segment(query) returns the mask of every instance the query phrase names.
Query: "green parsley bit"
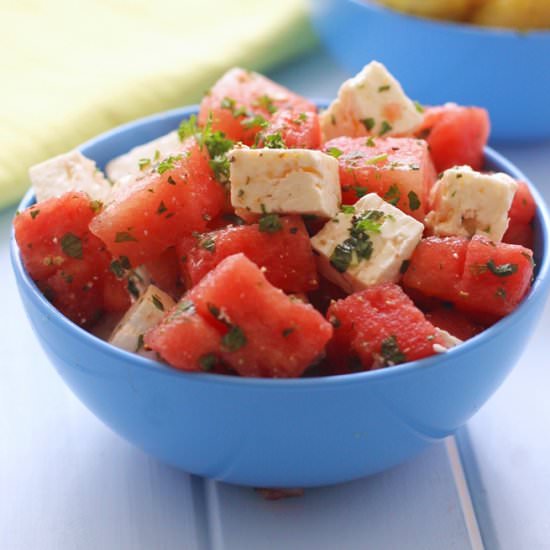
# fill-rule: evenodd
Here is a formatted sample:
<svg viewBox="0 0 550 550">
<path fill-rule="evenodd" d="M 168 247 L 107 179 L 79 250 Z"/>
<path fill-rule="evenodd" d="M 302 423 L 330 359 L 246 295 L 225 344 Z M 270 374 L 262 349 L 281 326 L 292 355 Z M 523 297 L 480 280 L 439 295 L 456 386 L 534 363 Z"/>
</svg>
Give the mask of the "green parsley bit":
<svg viewBox="0 0 550 550">
<path fill-rule="evenodd" d="M 30 212 L 31 219 L 35 220 L 34 219 L 40 214 L 40 209 L 31 209 Z"/>
<path fill-rule="evenodd" d="M 237 351 L 246 345 L 247 341 L 246 335 L 244 333 L 241 328 L 236 325 L 231 325 L 229 330 L 222 338 L 222 345 L 227 351 L 232 352 Z"/>
<path fill-rule="evenodd" d="M 404 260 L 401 265 L 399 270 L 401 274 L 404 274 L 408 269 L 410 264 L 410 260 Z"/>
<path fill-rule="evenodd" d="M 163 304 L 159 297 L 154 294 L 151 297 L 152 302 L 153 304 L 158 310 L 163 311 L 165 309 Z"/>
<path fill-rule="evenodd" d="M 212 237 L 208 236 L 203 239 L 202 239 L 200 243 L 200 247 L 214 254 L 216 246 L 215 241 Z"/>
<path fill-rule="evenodd" d="M 366 160 L 365 159 L 365 164 L 370 165 L 385 161 L 389 158 L 387 153 L 383 153 L 378 155 L 377 155 Z"/>
<path fill-rule="evenodd" d="M 130 234 L 129 232 L 125 231 L 121 232 L 117 232 L 115 236 L 115 243 L 128 242 L 137 242 L 137 239 Z"/>
<path fill-rule="evenodd" d="M 355 207 L 352 205 L 342 205 L 341 208 L 341 212 L 345 214 L 354 214 L 355 212 Z"/>
<path fill-rule="evenodd" d="M 286 144 L 280 132 L 276 132 L 276 133 L 268 135 L 264 138 L 264 145 L 266 148 L 277 149 L 281 149 L 286 148 Z"/>
<path fill-rule="evenodd" d="M 181 154 L 179 155 L 171 155 L 166 158 L 159 163 L 156 168 L 156 171 L 161 175 L 170 170 L 173 170 L 175 167 L 176 162 L 177 162 L 183 158 Z"/>
<path fill-rule="evenodd" d="M 406 361 L 406 357 L 399 347 L 395 334 L 382 341 L 381 348 L 381 354 L 385 365 L 395 365 Z"/>
<path fill-rule="evenodd" d="M 368 118 L 362 119 L 360 122 L 364 125 L 367 130 L 367 131 L 371 131 L 374 127 L 376 123 L 374 118 L 370 117 Z"/>
<path fill-rule="evenodd" d="M 279 215 L 275 213 L 266 213 L 261 216 L 259 223 L 259 228 L 260 232 L 271 233 L 275 233 L 282 229 L 282 224 Z"/>
<path fill-rule="evenodd" d="M 67 232 L 62 236 L 60 240 L 62 249 L 65 254 L 73 258 L 82 259 L 83 255 L 82 240 L 77 236 L 71 232 Z"/>
<path fill-rule="evenodd" d="M 182 121 L 178 129 L 178 135 L 180 142 L 184 141 L 188 138 L 195 135 L 200 131 L 197 123 L 197 119 L 196 115 L 192 115 L 187 119 Z"/>
<path fill-rule="evenodd" d="M 138 160 L 138 164 L 139 170 L 143 171 L 151 165 L 151 160 L 147 158 L 142 158 Z"/>
<path fill-rule="evenodd" d="M 212 353 L 210 353 L 201 356 L 198 361 L 202 371 L 208 372 L 213 370 L 216 365 L 219 361 L 216 355 Z"/>
<path fill-rule="evenodd" d="M 286 338 L 295 331 L 295 328 L 293 327 L 289 327 L 282 330 L 282 336 Z"/>
<path fill-rule="evenodd" d="M 263 116 L 259 115 L 254 115 L 243 120 L 241 123 L 242 126 L 247 129 L 256 128 L 254 127 L 264 128 L 268 126 L 268 122 Z"/>
<path fill-rule="evenodd" d="M 376 145 L 374 139 L 371 137 L 369 137 L 366 141 L 366 146 L 371 147 L 375 147 Z"/>
<path fill-rule="evenodd" d="M 392 87 L 388 84 L 389 85 L 383 85 L 378 88 L 378 89 L 379 94 L 381 92 L 389 91 L 391 88 Z"/>
<path fill-rule="evenodd" d="M 101 210 L 103 206 L 103 202 L 99 200 L 94 200 L 90 201 L 90 206 L 91 210 L 95 213 L 97 213 Z"/>
<path fill-rule="evenodd" d="M 327 154 L 332 156 L 335 158 L 339 158 L 343 153 L 344 152 L 336 147 L 330 147 L 326 152 L 327 152 Z"/>
<path fill-rule="evenodd" d="M 383 120 L 381 124 L 381 128 L 379 134 L 381 136 L 382 136 L 393 129 L 392 125 L 390 125 L 387 121 Z"/>
<path fill-rule="evenodd" d="M 330 263 L 338 272 L 343 273 L 347 270 L 351 263 L 353 256 L 354 246 L 354 242 L 347 238 L 344 242 L 337 245 L 331 255 L 330 259 Z"/>
<path fill-rule="evenodd" d="M 256 102 L 255 105 L 260 107 L 264 109 L 270 113 L 270 114 L 274 114 L 277 110 L 277 108 L 274 104 L 274 103 L 273 99 L 269 96 L 265 94 L 261 96 L 260 96 Z"/>
<path fill-rule="evenodd" d="M 168 210 L 164 202 L 162 201 L 161 201 L 157 210 L 157 214 L 160 215 L 167 211 Z"/>
<path fill-rule="evenodd" d="M 388 190 L 383 197 L 386 201 L 395 206 L 399 201 L 401 197 L 401 194 L 399 188 L 396 184 L 392 184 Z"/>
<path fill-rule="evenodd" d="M 130 264 L 129 259 L 125 256 L 120 256 L 118 260 L 113 260 L 110 265 L 110 269 L 113 274 L 119 279 L 124 276 L 126 271 L 130 269 Z"/>
<path fill-rule="evenodd" d="M 409 206 L 411 211 L 414 211 L 421 207 L 421 203 L 417 195 L 414 191 L 410 191 L 408 194 Z"/>
<path fill-rule="evenodd" d="M 414 101 L 414 104 L 417 111 L 422 114 L 425 110 L 423 106 L 417 101 Z"/>
<path fill-rule="evenodd" d="M 497 276 L 502 277 L 510 276 L 518 271 L 518 264 L 513 263 L 509 263 L 498 265 L 497 266 L 492 259 L 487 262 L 486 266 L 492 273 Z"/>
</svg>

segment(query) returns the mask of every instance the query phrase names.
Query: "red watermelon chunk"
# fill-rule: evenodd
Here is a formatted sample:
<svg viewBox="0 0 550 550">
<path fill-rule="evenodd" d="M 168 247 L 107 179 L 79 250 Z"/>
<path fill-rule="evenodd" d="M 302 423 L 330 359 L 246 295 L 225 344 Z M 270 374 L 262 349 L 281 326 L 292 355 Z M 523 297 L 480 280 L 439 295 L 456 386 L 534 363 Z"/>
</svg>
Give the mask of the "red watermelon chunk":
<svg viewBox="0 0 550 550">
<path fill-rule="evenodd" d="M 506 232 L 503 237 L 503 242 L 512 244 L 520 245 L 532 249 L 534 244 L 534 232 L 532 226 L 532 222 L 536 213 L 536 203 L 526 183 L 522 181 L 518 181 L 518 186 L 511 206 L 509 212 L 509 224 Z"/>
<path fill-rule="evenodd" d="M 177 300 L 181 295 L 183 290 L 183 286 L 180 281 L 180 259 L 176 247 L 170 247 L 163 252 L 158 258 L 144 264 L 144 266 L 151 279 L 151 283 L 153 284 L 168 294 L 173 298 Z"/>
<path fill-rule="evenodd" d="M 217 216 L 224 206 L 225 194 L 223 186 L 215 180 L 206 149 L 199 147 L 192 137 L 186 145 L 183 154 L 166 158 L 141 180 L 137 181 L 122 195 L 118 197 L 93 219 L 90 225 L 91 231 L 103 241 L 114 257 L 125 256 L 134 268 L 157 257 L 170 246 L 174 246 L 183 236 L 205 229 L 208 221 Z"/>
<path fill-rule="evenodd" d="M 503 242 L 522 246 L 529 249 L 533 249 L 534 245 L 534 231 L 532 225 L 511 220 L 503 237 Z"/>
<path fill-rule="evenodd" d="M 415 249 L 402 280 L 403 286 L 417 290 L 428 296 L 432 296 L 444 300 L 452 301 L 456 299 L 464 268 L 468 240 L 461 237 L 449 237 L 445 238 L 429 237 L 422 240 Z"/>
<path fill-rule="evenodd" d="M 460 286 L 457 303 L 460 308 L 469 311 L 503 316 L 513 311 L 519 304 L 529 289 L 533 274 L 533 256 L 532 251 L 521 246 L 501 243 L 496 244 L 480 236 L 475 236 L 469 243 L 466 256 L 464 273 Z"/>
<path fill-rule="evenodd" d="M 52 198 L 35 205 L 18 215 L 14 221 L 15 237 L 21 251 L 22 259 L 29 274 L 42 290 L 47 298 L 65 315 L 76 323 L 87 327 L 97 320 L 104 307 L 104 292 L 109 283 L 108 274 L 110 258 L 102 242 L 89 231 L 88 225 L 95 215 L 100 206 L 83 193 L 70 192 L 58 198 Z M 128 304 L 129 299 L 127 294 L 122 293 L 118 298 Z"/>
<path fill-rule="evenodd" d="M 490 129 L 489 115 L 485 109 L 477 107 L 465 107 L 452 104 L 447 104 L 442 106 L 427 108 L 425 113 L 423 122 L 416 132 L 417 136 L 427 141 L 436 170 L 440 172 L 457 165 L 469 165 L 475 170 L 482 170 L 484 155 L 483 150 L 488 140 Z"/>
<path fill-rule="evenodd" d="M 128 280 L 125 278 L 118 279 L 112 272 L 107 272 L 104 278 L 103 293 L 103 304 L 106 312 L 115 313 L 121 313 L 127 311 L 131 304 L 131 299 L 128 290 Z"/>
<path fill-rule="evenodd" d="M 301 375 L 306 368 L 322 356 L 326 345 L 332 334 L 332 327 L 312 306 L 293 300 L 268 282 L 260 269 L 242 254 L 236 254 L 225 259 L 185 296 L 194 303 L 198 313 L 210 323 L 221 334 L 222 359 L 243 376 L 266 377 L 296 377 Z"/>
<path fill-rule="evenodd" d="M 295 112 L 297 117 L 303 112 L 317 112 L 314 104 L 263 76 L 254 72 L 248 71 L 238 68 L 233 68 L 224 74 L 214 85 L 205 96 L 201 102 L 199 115 L 199 123 L 204 126 L 211 117 L 212 129 L 221 131 L 230 139 L 252 145 L 259 131 L 265 129 L 269 122 L 279 110 L 287 110 Z"/>
<path fill-rule="evenodd" d="M 459 309 L 475 313 L 501 317 L 514 310 L 527 292 L 533 275 L 532 251 L 524 247 L 502 243 L 494 243 L 481 236 L 474 236 L 471 240 L 455 237 L 440 238 L 430 237 L 421 241 L 411 258 L 409 266 L 403 278 L 403 284 L 430 296 L 455 303 Z"/>
<path fill-rule="evenodd" d="M 228 256 L 241 252 L 263 270 L 265 276 L 270 283 L 286 292 L 305 292 L 315 289 L 318 285 L 315 261 L 308 236 L 303 222 L 299 216 L 280 217 L 269 214 L 257 224 L 230 227 L 198 236 L 193 245 L 185 251 L 189 243 L 185 243 L 180 247 L 182 275 L 188 287 L 192 287 Z M 266 223 L 273 220 L 273 224 Z"/>
<path fill-rule="evenodd" d="M 338 373 L 345 373 L 360 370 L 368 370 L 420 359 L 434 354 L 434 343 L 440 343 L 434 327 L 397 284 L 385 283 L 367 288 L 331 305 L 327 313 L 327 317 L 334 327 L 334 336 L 328 347 L 329 357 Z"/>
<path fill-rule="evenodd" d="M 274 114 L 269 124 L 258 136 L 258 146 L 280 148 L 280 147 L 295 148 L 318 149 L 321 145 L 321 131 L 318 113 L 312 112 L 301 112 L 286 110 L 280 110 Z"/>
<path fill-rule="evenodd" d="M 220 335 L 217 330 L 196 313 L 194 303 L 184 298 L 164 317 L 161 323 L 147 332 L 144 337 L 144 342 L 147 347 L 155 351 L 173 367 L 187 371 L 217 371 L 221 361 Z"/>
<path fill-rule="evenodd" d="M 462 313 L 451 307 L 444 307 L 440 306 L 432 310 L 425 314 L 426 318 L 436 327 L 446 331 L 463 341 L 467 340 L 483 331 L 485 327 L 481 324 L 473 321 Z"/>
<path fill-rule="evenodd" d="M 329 141 L 323 147 L 324 151 L 338 158 L 340 179 L 344 204 L 353 204 L 366 193 L 374 192 L 403 211 L 422 221 L 427 212 L 429 192 L 436 178 L 435 172 L 426 143 L 422 140 L 407 138 L 360 138 L 340 137 Z"/>
</svg>

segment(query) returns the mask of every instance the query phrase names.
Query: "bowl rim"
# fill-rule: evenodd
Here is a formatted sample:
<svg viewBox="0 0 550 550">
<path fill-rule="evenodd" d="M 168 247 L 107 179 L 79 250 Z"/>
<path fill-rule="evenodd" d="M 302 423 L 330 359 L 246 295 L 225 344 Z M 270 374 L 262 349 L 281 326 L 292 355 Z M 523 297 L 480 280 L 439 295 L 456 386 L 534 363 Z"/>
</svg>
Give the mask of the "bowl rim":
<svg viewBox="0 0 550 550">
<path fill-rule="evenodd" d="M 208 373 L 187 372 L 116 347 L 78 326 L 63 315 L 46 299 L 24 268 L 19 249 L 15 240 L 13 224 L 11 228 L 10 243 L 11 262 L 21 294 L 26 293 L 45 314 L 50 322 L 67 331 L 87 345 L 98 346 L 100 351 L 112 357 L 113 361 L 131 364 L 136 368 L 194 383 L 211 383 L 232 386 L 255 386 L 273 390 L 280 388 L 299 390 L 330 387 L 411 375 L 417 371 L 446 367 L 448 357 L 458 358 L 462 355 L 466 356 L 477 347 L 518 323 L 528 312 L 535 302 L 546 299 L 550 283 L 550 215 L 544 200 L 534 185 L 514 164 L 490 147 L 485 147 L 485 158 L 513 177 L 525 181 L 533 194 L 537 207 L 537 217 L 541 231 L 541 263 L 528 295 L 513 312 L 479 334 L 444 353 L 382 369 L 337 375 L 289 379 L 257 378 Z M 106 131 L 80 145 L 77 149 L 81 151 L 97 145 L 106 140 L 114 138 L 121 133 L 175 117 L 183 119 L 198 112 L 198 105 L 189 105 L 140 118 Z M 16 211 L 22 211 L 32 204 L 35 198 L 31 187 L 22 199 Z M 325 101 L 316 101 L 321 106 Z"/>
<path fill-rule="evenodd" d="M 425 16 L 407 13 L 378 3 L 374 0 L 348 0 L 349 3 L 357 5 L 372 12 L 408 22 L 414 22 L 440 28 L 447 27 L 457 32 L 463 32 L 467 34 L 474 34 L 480 36 L 490 36 L 494 38 L 510 39 L 511 38 L 550 38 L 550 29 L 519 30 L 510 28 L 493 26 L 483 26 L 472 23 L 442 19 L 429 18 Z"/>
</svg>

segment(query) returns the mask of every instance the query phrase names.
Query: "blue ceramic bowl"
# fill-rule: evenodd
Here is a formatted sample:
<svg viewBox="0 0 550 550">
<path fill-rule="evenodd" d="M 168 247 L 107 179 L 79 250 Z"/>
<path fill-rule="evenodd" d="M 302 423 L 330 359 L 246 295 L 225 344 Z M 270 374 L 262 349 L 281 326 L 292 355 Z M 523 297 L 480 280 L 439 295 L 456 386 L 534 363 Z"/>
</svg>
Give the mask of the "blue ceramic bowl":
<svg viewBox="0 0 550 550">
<path fill-rule="evenodd" d="M 492 138 L 499 140 L 538 140 L 550 137 L 550 31 L 524 33 L 421 18 L 400 13 L 364 0 L 310 0 L 313 24 L 328 49 L 352 75 L 357 73 L 365 64 L 374 59 L 383 62 L 402 84 L 408 95 L 425 104 L 434 105 L 452 101 L 466 105 L 478 105 L 489 109 L 492 125 Z"/>
<path fill-rule="evenodd" d="M 43 296 L 24 269 L 14 238 L 11 247 L 13 267 L 23 303 L 36 335 L 60 375 L 82 402 L 109 427 L 150 455 L 195 474 L 238 484 L 269 487 L 319 486 L 351 480 L 392 467 L 453 432 L 466 422 L 502 383 L 523 350 L 542 311 L 550 283 L 549 217 L 539 194 L 533 189 L 538 205 L 536 228 L 536 257 L 538 272 L 530 294 L 515 312 L 481 334 L 442 355 L 386 369 L 334 377 L 285 380 L 251 379 L 211 374 L 188 374 L 110 346 L 66 319 Z M 139 120 L 99 136 L 81 147 L 81 151 L 101 165 L 130 148 L 176 128 L 181 119 L 197 111 L 194 106 Z M 515 177 L 526 179 L 517 169 L 489 148 L 486 152 L 487 168 L 506 171 Z M 34 202 L 33 193 L 29 192 L 19 207 L 23 210 Z"/>
</svg>

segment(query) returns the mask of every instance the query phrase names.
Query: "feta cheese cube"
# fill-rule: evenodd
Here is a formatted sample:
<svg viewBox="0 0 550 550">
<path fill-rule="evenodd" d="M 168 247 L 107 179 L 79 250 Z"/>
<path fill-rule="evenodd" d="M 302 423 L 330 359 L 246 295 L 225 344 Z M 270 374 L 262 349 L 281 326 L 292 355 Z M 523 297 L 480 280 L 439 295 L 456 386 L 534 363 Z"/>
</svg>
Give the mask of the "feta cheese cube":
<svg viewBox="0 0 550 550">
<path fill-rule="evenodd" d="M 273 212 L 282 213 L 309 214 L 329 218 L 338 212 L 341 201 L 341 190 L 339 182 L 338 162 L 335 158 L 320 151 L 305 149 L 272 149 L 266 148 L 252 149 L 243 147 L 234 149 L 229 153 L 230 165 L 231 203 L 236 208 L 242 208 L 254 213 Z"/>
<path fill-rule="evenodd" d="M 157 325 L 162 319 L 167 311 L 169 311 L 175 304 L 174 300 L 167 294 L 153 285 L 149 285 L 147 289 L 129 309 L 114 330 L 108 342 L 117 347 L 146 356 L 150 356 L 149 352 L 143 349 L 143 336 L 147 330 Z"/>
<path fill-rule="evenodd" d="M 495 242 L 500 242 L 508 226 L 508 214 L 518 183 L 505 173 L 485 174 L 474 171 L 468 166 L 458 166 L 445 171 L 442 176 L 433 187 L 431 193 L 431 201 L 433 209 L 424 220 L 436 236 L 461 236 L 470 237 L 474 235 L 483 235 Z"/>
<path fill-rule="evenodd" d="M 38 202 L 54 197 L 58 197 L 70 191 L 79 191 L 86 192 L 92 200 L 106 201 L 111 194 L 111 184 L 97 168 L 95 162 L 82 155 L 79 151 L 75 150 L 52 158 L 33 166 L 29 170 L 29 176 Z"/>
<path fill-rule="evenodd" d="M 447 331 L 443 329 L 436 327 L 435 332 L 441 343 L 436 343 L 432 346 L 435 353 L 442 353 L 464 342 Z"/>
<path fill-rule="evenodd" d="M 155 162 L 177 152 L 181 149 L 181 144 L 177 131 L 173 132 L 131 149 L 128 153 L 115 158 L 106 165 L 106 174 L 112 182 L 117 182 L 127 176 L 136 176 L 148 168 Z"/>
<path fill-rule="evenodd" d="M 401 135 L 409 133 L 417 127 L 422 121 L 421 110 L 407 97 L 398 81 L 391 75 L 383 64 L 373 61 L 364 67 L 361 72 L 341 85 L 337 97 L 320 117 L 321 127 L 325 140 L 340 136 L 360 137 L 370 135 L 382 136 Z"/>
<path fill-rule="evenodd" d="M 368 286 L 384 282 L 395 282 L 399 280 L 403 263 L 410 258 L 415 248 L 421 239 L 424 227 L 421 223 L 385 201 L 373 192 L 362 197 L 353 207 L 346 207 L 325 225 L 311 240 L 313 248 L 318 254 L 318 267 L 321 274 L 349 293 L 361 290 Z"/>
</svg>

